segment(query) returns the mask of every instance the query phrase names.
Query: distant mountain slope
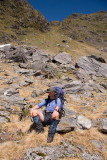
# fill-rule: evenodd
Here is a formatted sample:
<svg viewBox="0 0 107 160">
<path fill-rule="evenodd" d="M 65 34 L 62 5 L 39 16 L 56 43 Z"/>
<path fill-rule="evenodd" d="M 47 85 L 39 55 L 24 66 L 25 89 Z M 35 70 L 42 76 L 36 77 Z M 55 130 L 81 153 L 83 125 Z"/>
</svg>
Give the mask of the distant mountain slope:
<svg viewBox="0 0 107 160">
<path fill-rule="evenodd" d="M 0 43 L 8 42 L 10 41 L 15 42 L 24 41 L 24 43 L 28 42 L 32 43 L 32 40 L 35 44 L 39 43 L 41 48 L 44 44 L 45 47 L 49 48 L 48 46 L 52 47 L 53 44 L 55 49 L 56 44 L 60 44 L 60 46 L 60 50 L 62 50 L 61 46 L 63 45 L 63 47 L 65 43 L 61 44 L 60 43 L 62 43 L 63 39 L 62 38 L 66 39 L 69 37 L 74 40 L 92 45 L 95 47 L 100 48 L 104 51 L 106 52 L 107 50 L 107 12 L 105 11 L 101 11 L 97 13 L 89 14 L 81 14 L 75 13 L 71 15 L 65 19 L 61 22 L 57 21 L 52 21 L 50 24 L 43 15 L 38 11 L 33 9 L 29 3 L 25 0 L 0 0 Z M 43 35 L 42 32 L 47 32 Z"/>
<path fill-rule="evenodd" d="M 88 42 L 89 44 L 93 44 L 94 46 L 98 45 L 103 46 L 107 46 L 107 12 L 103 11 L 100 11 L 100 12 L 92 14 L 81 14 L 75 13 L 71 15 L 62 21 L 61 29 L 63 33 L 64 33 L 68 36 L 75 40 L 77 40 L 83 42 Z"/>
<path fill-rule="evenodd" d="M 0 42 L 13 39 L 17 39 L 18 36 L 26 34 L 26 33 L 31 31 L 34 30 L 46 31 L 48 28 L 48 22 L 41 13 L 36 10 L 34 10 L 26 0 L 8 0 L 0 0 L 0 31 L 1 29 L 0 38 Z"/>
</svg>

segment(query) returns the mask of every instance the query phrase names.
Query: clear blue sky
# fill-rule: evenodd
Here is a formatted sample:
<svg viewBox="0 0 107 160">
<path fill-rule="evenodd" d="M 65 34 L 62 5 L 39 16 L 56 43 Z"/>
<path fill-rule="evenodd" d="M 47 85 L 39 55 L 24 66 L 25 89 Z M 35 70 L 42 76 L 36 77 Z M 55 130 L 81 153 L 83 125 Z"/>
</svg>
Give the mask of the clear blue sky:
<svg viewBox="0 0 107 160">
<path fill-rule="evenodd" d="M 48 21 L 57 20 L 61 21 L 65 18 L 73 13 L 82 13 L 86 14 L 95 13 L 101 10 L 103 10 L 107 11 L 107 0 L 27 0 L 32 6 L 35 9 L 41 12 L 45 17 Z"/>
</svg>

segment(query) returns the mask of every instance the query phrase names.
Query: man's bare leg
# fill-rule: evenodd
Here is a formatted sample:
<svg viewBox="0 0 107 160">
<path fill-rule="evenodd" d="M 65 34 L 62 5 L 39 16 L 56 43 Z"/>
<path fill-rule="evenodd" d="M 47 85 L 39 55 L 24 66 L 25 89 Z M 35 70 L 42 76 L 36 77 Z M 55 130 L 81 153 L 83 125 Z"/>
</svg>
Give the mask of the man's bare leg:
<svg viewBox="0 0 107 160">
<path fill-rule="evenodd" d="M 32 117 L 36 127 L 36 132 L 39 133 L 44 132 L 44 127 L 43 129 L 42 121 L 44 121 L 44 117 L 42 113 L 43 112 L 41 112 L 36 109 L 34 111 L 33 109 Z"/>
<path fill-rule="evenodd" d="M 38 116 L 40 119 L 40 121 L 44 121 L 44 117 L 43 113 L 39 111 L 36 109 L 33 111 L 33 113 L 32 117 L 34 117 Z"/>
</svg>

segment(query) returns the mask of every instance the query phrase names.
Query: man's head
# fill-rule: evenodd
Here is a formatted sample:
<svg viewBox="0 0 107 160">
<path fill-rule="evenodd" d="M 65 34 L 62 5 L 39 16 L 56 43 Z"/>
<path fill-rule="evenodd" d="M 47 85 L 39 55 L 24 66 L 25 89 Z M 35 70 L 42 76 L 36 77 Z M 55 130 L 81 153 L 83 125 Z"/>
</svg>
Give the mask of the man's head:
<svg viewBox="0 0 107 160">
<path fill-rule="evenodd" d="M 53 87 L 49 87 L 51 88 L 48 88 L 46 92 L 49 93 L 50 98 L 54 99 L 55 97 L 55 88 Z"/>
</svg>

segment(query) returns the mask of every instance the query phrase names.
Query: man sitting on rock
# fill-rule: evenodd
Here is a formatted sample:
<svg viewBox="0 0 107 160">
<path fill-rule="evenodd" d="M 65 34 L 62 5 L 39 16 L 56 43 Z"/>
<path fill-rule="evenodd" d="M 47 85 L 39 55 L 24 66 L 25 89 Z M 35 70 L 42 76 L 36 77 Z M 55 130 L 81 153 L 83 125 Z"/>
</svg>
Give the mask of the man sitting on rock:
<svg viewBox="0 0 107 160">
<path fill-rule="evenodd" d="M 61 89 L 62 90 L 61 88 L 57 87 L 52 87 L 47 90 L 47 93 L 49 93 L 48 98 L 42 101 L 40 104 L 36 105 L 31 109 L 30 114 L 33 119 L 34 122 L 36 127 L 36 131 L 37 133 L 44 132 L 44 130 L 43 126 L 49 125 L 49 129 L 48 133 L 47 142 L 50 143 L 52 142 L 56 131 L 57 126 L 59 122 L 59 119 L 61 115 L 61 111 L 63 106 L 62 100 L 58 94 L 57 95 L 57 90 Z M 44 106 L 46 106 L 46 110 L 42 112 L 38 110 L 40 108 Z M 63 94 L 63 91 L 62 92 Z"/>
</svg>

